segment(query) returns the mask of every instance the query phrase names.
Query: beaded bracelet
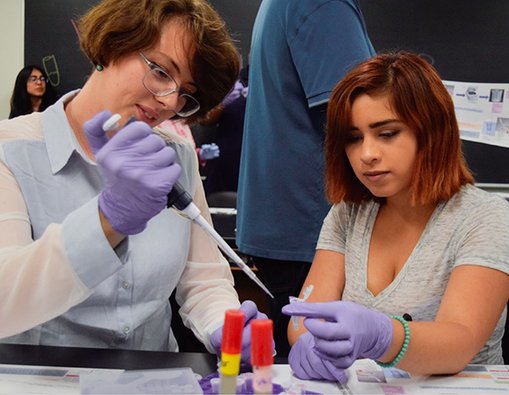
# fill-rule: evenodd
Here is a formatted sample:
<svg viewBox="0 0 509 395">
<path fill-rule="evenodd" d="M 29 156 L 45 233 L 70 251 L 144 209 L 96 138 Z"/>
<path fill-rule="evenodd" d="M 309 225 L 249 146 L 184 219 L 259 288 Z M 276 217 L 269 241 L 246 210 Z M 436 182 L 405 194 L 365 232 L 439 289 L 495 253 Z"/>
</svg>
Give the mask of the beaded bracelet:
<svg viewBox="0 0 509 395">
<path fill-rule="evenodd" d="M 404 328 L 404 335 L 405 335 L 402 347 L 400 351 L 397 355 L 392 361 L 387 363 L 376 361 L 377 364 L 383 368 L 391 368 L 395 366 L 403 357 L 407 351 L 410 339 L 410 330 L 407 322 L 402 316 L 392 315 L 391 318 L 398 320 L 402 324 Z"/>
</svg>

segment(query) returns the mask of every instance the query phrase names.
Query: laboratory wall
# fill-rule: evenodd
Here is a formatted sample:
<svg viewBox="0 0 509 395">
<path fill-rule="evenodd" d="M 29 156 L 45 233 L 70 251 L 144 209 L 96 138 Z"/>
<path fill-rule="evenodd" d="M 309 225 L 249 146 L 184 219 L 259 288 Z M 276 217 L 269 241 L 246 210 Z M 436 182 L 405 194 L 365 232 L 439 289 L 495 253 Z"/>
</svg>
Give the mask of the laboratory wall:
<svg viewBox="0 0 509 395">
<path fill-rule="evenodd" d="M 14 86 L 14 82 L 18 72 L 24 65 L 23 53 L 24 49 L 24 0 L 1 0 L 0 5 L 0 25 L 2 28 L 2 34 L 0 34 L 0 47 L 2 50 L 2 56 L 0 56 L 0 69 L 1 73 L 0 84 L 0 119 L 7 118 L 10 110 L 9 101 Z"/>
</svg>

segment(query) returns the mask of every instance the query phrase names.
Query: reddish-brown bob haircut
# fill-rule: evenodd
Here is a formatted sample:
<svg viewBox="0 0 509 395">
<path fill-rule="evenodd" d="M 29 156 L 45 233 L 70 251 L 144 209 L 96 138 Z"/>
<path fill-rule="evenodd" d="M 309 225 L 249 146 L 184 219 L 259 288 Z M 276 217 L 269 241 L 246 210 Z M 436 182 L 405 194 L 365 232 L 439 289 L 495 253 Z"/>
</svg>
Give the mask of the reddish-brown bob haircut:
<svg viewBox="0 0 509 395">
<path fill-rule="evenodd" d="M 415 166 L 415 174 L 410 188 L 412 203 L 429 204 L 449 199 L 465 184 L 473 183 L 473 178 L 462 153 L 459 131 L 451 96 L 443 84 L 436 70 L 427 62 L 417 55 L 406 52 L 380 54 L 363 62 L 350 71 L 338 84 L 332 93 L 328 107 L 326 132 L 325 165 L 326 191 L 328 200 L 333 204 L 343 201 L 358 203 L 368 200 L 378 200 L 356 177 L 346 155 L 345 146 L 351 125 L 353 103 L 359 95 L 366 94 L 370 96 L 388 96 L 391 109 L 396 113 L 400 120 L 414 131 L 417 139 L 417 156 Z"/>
<path fill-rule="evenodd" d="M 185 119 L 186 123 L 192 123 L 204 117 L 207 112 L 221 102 L 238 77 L 240 62 L 238 52 L 220 16 L 209 4 L 206 0 L 103 0 L 84 15 L 79 22 L 81 48 L 94 65 L 107 65 L 125 56 L 151 47 L 156 43 L 166 22 L 175 18 L 186 27 L 192 38 L 193 48 L 189 55 L 192 76 L 199 90 L 193 94 L 200 104 L 200 111 Z"/>
</svg>

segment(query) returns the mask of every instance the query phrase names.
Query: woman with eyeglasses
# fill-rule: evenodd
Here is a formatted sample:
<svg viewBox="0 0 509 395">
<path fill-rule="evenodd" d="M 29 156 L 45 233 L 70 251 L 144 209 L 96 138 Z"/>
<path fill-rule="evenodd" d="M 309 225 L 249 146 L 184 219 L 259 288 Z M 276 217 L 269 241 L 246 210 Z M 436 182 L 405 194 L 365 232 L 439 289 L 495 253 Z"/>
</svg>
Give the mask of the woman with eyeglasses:
<svg viewBox="0 0 509 395">
<path fill-rule="evenodd" d="M 198 170 L 196 154 L 187 142 L 178 139 L 164 140 L 151 129 L 168 118 L 185 118 L 187 123 L 199 119 L 222 100 L 234 84 L 239 68 L 237 52 L 219 16 L 205 0 L 104 0 L 82 17 L 79 28 L 82 49 L 96 67 L 82 89 L 68 93 L 44 112 L 0 123 L 1 160 L 0 165 L 0 319 L 0 337 L 6 342 L 48 345 L 176 351 L 178 347 L 170 326 L 172 313 L 168 299 L 174 289 L 183 321 L 209 350 L 219 352 L 221 327 L 225 310 L 240 307 L 230 267 L 214 243 L 197 225 L 166 207 L 168 194 L 177 180 L 191 195 L 204 216 L 210 220 Z M 246 301 L 241 306 L 247 320 L 261 316 L 253 302 Z M 105 132 L 103 124 L 115 113 L 120 115 L 119 127 Z M 243 360 L 249 358 L 249 343 L 247 335 Z M 125 124 L 133 116 L 136 121 Z"/>
<path fill-rule="evenodd" d="M 29 65 L 20 70 L 16 78 L 14 89 L 10 101 L 11 108 L 9 118 L 13 118 L 22 115 L 29 114 L 33 112 L 43 111 L 56 101 L 56 96 L 51 84 L 48 83 L 48 79 L 42 68 L 34 65 Z"/>
</svg>

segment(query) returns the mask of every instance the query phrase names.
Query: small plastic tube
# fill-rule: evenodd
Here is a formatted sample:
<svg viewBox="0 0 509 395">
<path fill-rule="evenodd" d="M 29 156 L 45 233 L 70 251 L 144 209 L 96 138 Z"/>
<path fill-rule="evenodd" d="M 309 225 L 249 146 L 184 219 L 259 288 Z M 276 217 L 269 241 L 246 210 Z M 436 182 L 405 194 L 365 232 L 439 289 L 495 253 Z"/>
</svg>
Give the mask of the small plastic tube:
<svg viewBox="0 0 509 395">
<path fill-rule="evenodd" d="M 240 368 L 241 349 L 243 328 L 244 328 L 245 314 L 240 310 L 227 310 L 225 313 L 225 319 L 223 327 L 221 346 L 221 364 L 219 369 L 220 375 L 220 394 L 236 394 L 237 378 Z"/>
<path fill-rule="evenodd" d="M 105 132 L 111 131 L 114 130 L 119 127 L 118 121 L 119 122 L 121 118 L 121 114 L 116 113 L 111 116 L 103 123 L 102 127 Z"/>
<path fill-rule="evenodd" d="M 211 389 L 213 394 L 219 394 L 220 388 L 220 379 L 218 378 L 212 378 L 210 381 L 211 385 Z"/>
<path fill-rule="evenodd" d="M 307 300 L 311 294 L 314 288 L 314 284 L 311 284 L 305 288 L 303 292 L 303 297 L 301 298 L 291 296 L 289 297 L 289 301 L 290 303 L 294 303 L 303 302 Z M 298 316 L 292 316 L 291 319 L 292 325 L 294 330 L 298 330 L 300 326 L 299 321 L 300 323 L 300 317 Z"/>
<path fill-rule="evenodd" d="M 253 367 L 253 389 L 255 394 L 272 394 L 272 388 L 273 342 L 273 322 L 269 319 L 255 319 L 251 321 L 251 363 Z"/>
<path fill-rule="evenodd" d="M 236 394 L 241 394 L 245 393 L 245 380 L 243 377 L 239 376 L 236 379 Z"/>
</svg>

